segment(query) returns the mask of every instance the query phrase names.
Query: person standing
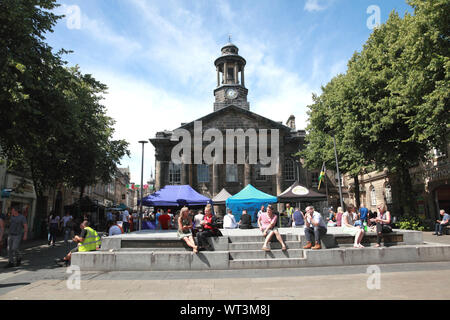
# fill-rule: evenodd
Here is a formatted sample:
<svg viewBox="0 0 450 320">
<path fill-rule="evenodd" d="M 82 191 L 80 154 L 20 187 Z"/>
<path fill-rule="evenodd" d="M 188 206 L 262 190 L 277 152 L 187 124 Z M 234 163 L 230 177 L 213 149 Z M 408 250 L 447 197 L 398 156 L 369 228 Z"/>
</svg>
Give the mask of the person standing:
<svg viewBox="0 0 450 320">
<path fill-rule="evenodd" d="M 0 213 L 0 255 L 1 253 L 3 248 L 4 242 L 3 238 L 4 238 L 5 225 L 6 217 L 3 213 Z"/>
<path fill-rule="evenodd" d="M 231 210 L 228 210 L 226 215 L 224 216 L 223 221 L 223 228 L 226 229 L 236 229 L 238 226 L 238 224 L 235 219 L 234 215 L 233 215 Z"/>
<path fill-rule="evenodd" d="M 11 209 L 11 214 L 9 230 L 8 239 L 8 250 L 9 260 L 6 268 L 17 266 L 21 265 L 21 259 L 19 250 L 20 246 L 22 240 L 25 241 L 27 240 L 28 226 L 26 218 L 21 214 L 18 207 L 14 206 Z"/>
<path fill-rule="evenodd" d="M 294 211 L 294 210 L 290 205 L 288 202 L 286 205 L 286 214 L 288 218 L 288 226 L 289 228 L 292 224 L 292 218 Z"/>
<path fill-rule="evenodd" d="M 257 214 L 257 219 L 259 219 L 259 218 L 264 211 L 265 213 L 265 208 L 263 204 Z"/>
<path fill-rule="evenodd" d="M 160 228 L 160 229 L 164 230 L 168 230 L 171 229 L 171 217 L 166 212 L 165 214 L 163 210 L 162 213 L 159 217 L 158 220 Z"/>
<path fill-rule="evenodd" d="M 433 235 L 442 236 L 443 234 L 443 227 L 449 225 L 450 215 L 443 210 L 440 210 L 440 215 L 443 216 L 442 220 L 436 220 L 435 229 L 435 233 L 433 233 Z"/>
<path fill-rule="evenodd" d="M 365 207 L 364 203 L 362 203 L 359 210 L 359 216 L 361 223 L 361 228 L 364 228 L 366 224 L 367 226 L 368 224 L 369 212 L 367 208 Z"/>
<path fill-rule="evenodd" d="M 195 235 L 202 230 L 202 227 L 201 222 L 202 222 L 204 218 L 204 214 L 203 213 L 200 209 L 194 217 L 194 221 L 193 236 L 197 236 Z"/>
<path fill-rule="evenodd" d="M 54 211 L 52 211 L 49 217 L 49 230 L 50 234 L 49 245 L 55 246 L 56 238 L 57 233 L 59 228 L 60 222 L 60 217 L 57 215 L 55 215 Z"/>
<path fill-rule="evenodd" d="M 69 244 L 68 241 L 69 240 L 73 225 L 73 217 L 68 213 L 70 212 L 66 212 L 65 216 L 62 219 L 63 228 L 64 240 L 64 244 L 65 244 L 67 248 Z"/>
<path fill-rule="evenodd" d="M 299 208 L 296 208 L 296 209 L 293 215 L 292 227 L 299 228 L 303 228 L 304 226 L 304 216 L 302 212 L 301 212 Z"/>
<path fill-rule="evenodd" d="M 320 213 L 315 211 L 313 206 L 308 206 L 305 211 L 306 211 L 305 222 L 305 237 L 308 243 L 302 249 L 311 249 L 316 250 L 321 249 L 320 238 L 327 233 L 327 228 L 325 223 Z M 314 247 L 312 244 L 315 242 Z"/>
<path fill-rule="evenodd" d="M 129 220 L 130 216 L 129 213 L 127 209 L 125 209 L 122 214 L 122 225 L 124 232 L 124 233 L 128 233 L 129 229 Z"/>
</svg>

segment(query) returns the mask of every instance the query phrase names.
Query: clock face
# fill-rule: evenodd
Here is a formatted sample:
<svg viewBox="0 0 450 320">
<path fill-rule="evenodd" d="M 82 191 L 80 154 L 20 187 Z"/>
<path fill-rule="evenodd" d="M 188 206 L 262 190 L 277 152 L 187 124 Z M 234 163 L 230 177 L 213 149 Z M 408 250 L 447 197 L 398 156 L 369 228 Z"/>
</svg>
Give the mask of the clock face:
<svg viewBox="0 0 450 320">
<path fill-rule="evenodd" d="M 230 99 L 234 99 L 236 98 L 238 94 L 237 90 L 233 89 L 228 89 L 226 92 L 226 97 Z"/>
</svg>

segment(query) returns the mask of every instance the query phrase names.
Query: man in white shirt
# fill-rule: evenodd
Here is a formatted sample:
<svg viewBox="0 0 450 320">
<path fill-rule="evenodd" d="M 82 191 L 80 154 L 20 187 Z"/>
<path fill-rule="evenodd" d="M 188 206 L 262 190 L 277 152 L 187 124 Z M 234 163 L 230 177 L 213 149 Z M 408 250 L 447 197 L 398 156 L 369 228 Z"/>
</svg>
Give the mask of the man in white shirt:
<svg viewBox="0 0 450 320">
<path fill-rule="evenodd" d="M 201 231 L 202 227 L 201 226 L 201 221 L 203 221 L 204 217 L 204 215 L 200 209 L 197 214 L 194 217 L 194 222 L 193 235 L 195 236 L 196 233 L 200 231 Z"/>
<path fill-rule="evenodd" d="M 327 233 L 327 227 L 320 213 L 315 211 L 313 206 L 308 206 L 305 211 L 306 211 L 305 220 L 305 227 L 304 229 L 307 242 L 306 246 L 302 247 L 305 249 L 310 249 L 317 250 L 321 249 L 320 238 Z M 311 243 L 315 242 L 314 247 Z"/>
<path fill-rule="evenodd" d="M 238 225 L 233 214 L 231 210 L 228 210 L 227 214 L 224 216 L 223 225 L 224 229 L 235 229 L 239 226 Z"/>
<path fill-rule="evenodd" d="M 119 226 L 117 226 L 114 222 L 110 221 L 111 222 L 108 222 L 109 231 L 108 235 L 110 236 L 122 234 L 122 232 Z"/>
<path fill-rule="evenodd" d="M 122 217 L 122 221 L 123 221 L 122 225 L 124 232 L 124 233 L 128 233 L 129 227 L 129 215 L 130 217 L 128 210 L 125 209 L 123 212 Z"/>
</svg>

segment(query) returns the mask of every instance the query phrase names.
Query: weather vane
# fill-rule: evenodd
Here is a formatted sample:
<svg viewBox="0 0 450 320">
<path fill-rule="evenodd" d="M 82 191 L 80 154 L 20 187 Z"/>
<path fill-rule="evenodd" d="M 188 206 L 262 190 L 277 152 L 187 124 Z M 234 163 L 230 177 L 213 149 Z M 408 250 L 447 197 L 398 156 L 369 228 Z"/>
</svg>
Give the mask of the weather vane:
<svg viewBox="0 0 450 320">
<path fill-rule="evenodd" d="M 228 37 L 229 39 L 229 43 L 231 43 L 231 35 L 230 33 Z"/>
</svg>

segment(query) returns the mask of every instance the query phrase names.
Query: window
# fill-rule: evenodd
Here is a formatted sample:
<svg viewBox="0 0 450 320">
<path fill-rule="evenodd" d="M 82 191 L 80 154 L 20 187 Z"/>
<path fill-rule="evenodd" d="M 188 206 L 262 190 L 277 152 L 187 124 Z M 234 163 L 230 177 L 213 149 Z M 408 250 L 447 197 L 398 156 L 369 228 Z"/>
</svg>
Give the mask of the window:
<svg viewBox="0 0 450 320">
<path fill-rule="evenodd" d="M 226 181 L 229 182 L 237 182 L 238 180 L 238 175 L 237 164 L 227 164 L 226 167 Z"/>
<path fill-rule="evenodd" d="M 295 180 L 295 176 L 294 161 L 290 159 L 287 159 L 286 161 L 285 159 L 284 175 L 285 180 L 287 181 L 291 181 Z"/>
<path fill-rule="evenodd" d="M 336 172 L 335 176 L 336 186 L 340 185 L 339 184 L 339 179 L 340 178 L 341 187 L 345 186 L 344 185 L 344 181 L 343 176 L 341 173 L 340 176 L 339 178 L 338 175 Z"/>
<path fill-rule="evenodd" d="M 386 203 L 388 204 L 392 204 L 392 195 L 391 188 L 390 184 L 386 184 L 385 189 L 385 195 Z"/>
<path fill-rule="evenodd" d="M 266 181 L 266 177 L 268 176 L 264 175 L 261 175 L 261 170 L 262 166 L 261 164 L 257 164 L 256 166 L 255 164 L 255 180 L 258 181 Z"/>
<path fill-rule="evenodd" d="M 209 166 L 206 164 L 201 164 L 197 165 L 197 179 L 199 183 L 204 183 L 209 182 Z"/>
<path fill-rule="evenodd" d="M 376 206 L 377 205 L 376 192 L 374 187 L 372 185 L 370 189 L 370 194 L 371 204 L 372 206 Z"/>
<path fill-rule="evenodd" d="M 180 184 L 181 182 L 181 164 L 175 164 L 171 162 L 169 165 L 169 184 L 171 185 L 176 184 Z"/>
<path fill-rule="evenodd" d="M 311 186 L 314 187 L 318 187 L 319 172 L 318 174 L 318 172 L 315 172 L 311 173 Z"/>
</svg>

